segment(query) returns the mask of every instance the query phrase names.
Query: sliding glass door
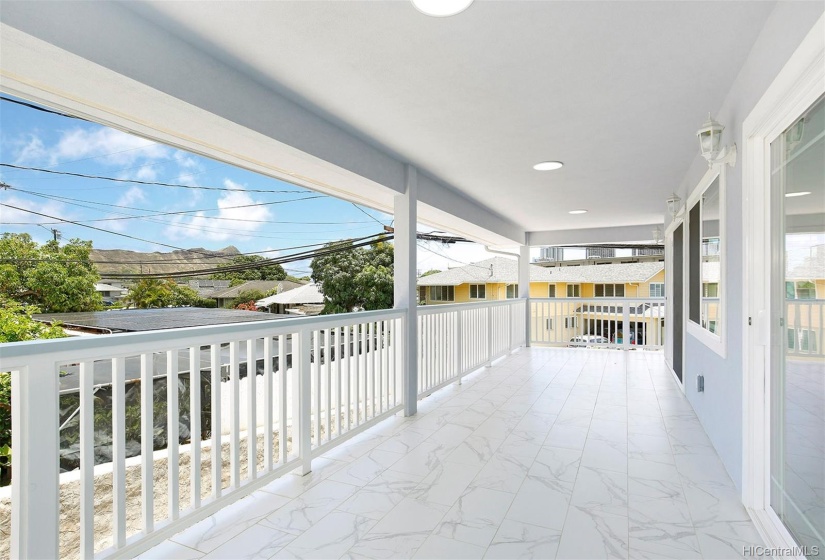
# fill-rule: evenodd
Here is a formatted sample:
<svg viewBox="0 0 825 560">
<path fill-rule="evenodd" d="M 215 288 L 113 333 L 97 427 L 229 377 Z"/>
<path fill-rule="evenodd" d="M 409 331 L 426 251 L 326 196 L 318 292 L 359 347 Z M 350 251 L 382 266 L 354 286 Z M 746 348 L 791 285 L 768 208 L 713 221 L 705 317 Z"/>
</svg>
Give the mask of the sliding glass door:
<svg viewBox="0 0 825 560">
<path fill-rule="evenodd" d="M 770 375 L 771 430 L 770 505 L 800 545 L 810 554 L 818 547 L 820 554 L 825 554 L 825 132 L 825 98 L 821 98 L 771 144 L 772 239 L 773 273 L 771 281 L 771 333 L 772 359 Z"/>
</svg>

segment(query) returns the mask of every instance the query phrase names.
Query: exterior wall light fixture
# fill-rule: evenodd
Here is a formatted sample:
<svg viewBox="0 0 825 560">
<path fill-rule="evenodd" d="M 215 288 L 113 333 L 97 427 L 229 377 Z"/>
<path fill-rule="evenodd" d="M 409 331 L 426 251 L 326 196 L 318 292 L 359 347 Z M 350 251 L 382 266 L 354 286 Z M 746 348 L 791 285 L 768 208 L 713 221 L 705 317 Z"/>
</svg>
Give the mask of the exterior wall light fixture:
<svg viewBox="0 0 825 560">
<path fill-rule="evenodd" d="M 701 154 L 708 162 L 709 167 L 721 163 L 727 163 L 734 167 L 736 160 L 736 145 L 724 146 L 721 145 L 721 139 L 722 133 L 725 127 L 715 120 L 708 113 L 708 119 L 696 133 L 699 141 Z"/>
<path fill-rule="evenodd" d="M 674 192 L 667 200 L 667 206 L 672 218 L 676 217 L 680 210 L 681 198 Z"/>
</svg>

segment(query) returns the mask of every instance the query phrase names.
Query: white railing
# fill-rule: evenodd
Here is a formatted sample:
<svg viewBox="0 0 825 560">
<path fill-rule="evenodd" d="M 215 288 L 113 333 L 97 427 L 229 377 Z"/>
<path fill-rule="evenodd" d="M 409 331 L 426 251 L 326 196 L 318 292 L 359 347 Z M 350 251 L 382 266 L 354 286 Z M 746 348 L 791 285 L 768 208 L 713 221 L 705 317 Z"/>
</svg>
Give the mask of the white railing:
<svg viewBox="0 0 825 560">
<path fill-rule="evenodd" d="M 665 298 L 530 298 L 530 320 L 531 344 L 559 346 L 612 347 L 630 347 L 661 348 L 664 344 Z"/>
<path fill-rule="evenodd" d="M 803 300 L 786 300 L 785 323 L 787 342 L 787 356 L 825 356 L 825 300 Z"/>
<path fill-rule="evenodd" d="M 11 542 L 0 543 L 0 555 L 24 558 L 131 557 L 291 470 L 310 471 L 313 458 L 403 408 L 404 334 L 408 317 L 403 309 L 249 323 L 5 344 L 0 355 L 0 371 L 12 371 L 13 456 Z M 526 300 L 419 307 L 419 392 L 422 397 L 526 343 Z"/>
<path fill-rule="evenodd" d="M 525 299 L 513 299 L 491 302 L 420 306 L 418 310 L 418 329 L 419 395 L 426 395 L 447 384 L 459 380 L 464 375 L 506 354 L 525 343 Z"/>
<path fill-rule="evenodd" d="M 163 539 L 296 467 L 308 472 L 313 457 L 402 408 L 400 366 L 404 311 L 381 311 L 342 315 L 20 343 L 3 346 L 0 371 L 12 371 L 13 450 L 11 557 L 28 558 L 129 556 Z M 74 473 L 60 474 L 61 447 L 59 426 L 69 430 L 73 421 L 77 428 L 79 469 Z M 61 488 L 72 476 L 79 485 L 79 499 L 72 502 Z M 80 403 L 61 424 L 59 410 L 67 397 Z M 100 391 L 111 393 L 111 407 L 101 407 Z M 112 448 L 101 466 L 101 443 Z M 111 486 L 100 482 L 102 473 L 111 474 Z M 127 388 L 139 398 L 126 401 Z"/>
</svg>

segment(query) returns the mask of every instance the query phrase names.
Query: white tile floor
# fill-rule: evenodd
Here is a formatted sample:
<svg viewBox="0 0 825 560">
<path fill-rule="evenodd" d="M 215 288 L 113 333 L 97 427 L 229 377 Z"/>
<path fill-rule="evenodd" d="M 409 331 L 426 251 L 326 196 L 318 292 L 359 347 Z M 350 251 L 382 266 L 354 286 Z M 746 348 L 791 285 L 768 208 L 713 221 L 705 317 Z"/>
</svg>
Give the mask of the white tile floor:
<svg viewBox="0 0 825 560">
<path fill-rule="evenodd" d="M 411 418 L 393 417 L 314 461 L 312 475 L 288 475 L 145 553 L 142 558 L 664 558 L 741 558 L 744 545 L 762 544 L 731 481 L 693 411 L 656 352 L 534 348 L 522 350 L 419 402 L 419 414 Z"/>
</svg>

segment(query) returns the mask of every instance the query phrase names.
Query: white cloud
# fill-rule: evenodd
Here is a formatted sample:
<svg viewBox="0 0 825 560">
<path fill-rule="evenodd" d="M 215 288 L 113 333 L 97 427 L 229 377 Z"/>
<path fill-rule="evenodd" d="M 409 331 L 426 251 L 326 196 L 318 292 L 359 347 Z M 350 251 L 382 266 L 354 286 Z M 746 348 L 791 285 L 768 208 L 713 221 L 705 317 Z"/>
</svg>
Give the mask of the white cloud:
<svg viewBox="0 0 825 560">
<path fill-rule="evenodd" d="M 120 206 L 129 206 L 137 202 L 141 202 L 146 200 L 146 196 L 144 190 L 137 186 L 132 186 L 117 200 L 116 204 Z"/>
<path fill-rule="evenodd" d="M 66 211 L 66 206 L 62 203 L 54 201 L 34 201 L 13 195 L 1 195 L 0 202 L 13 206 L 34 211 L 43 214 L 63 219 L 74 219 L 70 213 Z M 5 206 L 0 207 L 0 222 L 4 228 L 19 227 L 25 229 L 31 233 L 31 226 L 15 226 L 9 224 L 24 223 L 37 223 L 54 222 L 58 220 L 37 215 Z M 60 229 L 60 225 L 52 226 Z"/>
<path fill-rule="evenodd" d="M 43 142 L 37 134 L 29 134 L 27 138 L 22 138 L 14 142 L 14 163 L 19 165 L 41 161 L 46 159 L 47 151 Z"/>
<path fill-rule="evenodd" d="M 216 241 L 222 241 L 249 238 L 243 233 L 251 233 L 259 229 L 263 225 L 255 220 L 272 220 L 272 211 L 267 206 L 247 206 L 260 203 L 252 198 L 247 192 L 241 190 L 226 192 L 220 196 L 217 202 L 218 213 L 207 216 L 203 211 L 191 216 L 178 216 L 173 219 L 174 224 L 166 228 L 166 234 L 174 239 L 181 238 L 198 238 Z M 227 188 L 242 189 L 242 186 L 226 178 L 223 185 Z M 222 218 L 230 218 L 233 220 L 211 220 L 215 216 Z M 232 229 L 236 232 L 217 230 L 209 228 Z M 246 206 L 242 208 L 234 208 L 239 206 Z"/>
<path fill-rule="evenodd" d="M 132 165 L 139 160 L 147 160 L 164 159 L 169 157 L 170 149 L 160 144 L 121 132 L 114 129 L 101 127 L 93 129 L 77 128 L 65 131 L 58 142 L 50 152 L 50 165 L 56 165 L 62 162 L 88 158 L 95 158 L 98 162 L 114 166 Z"/>
<path fill-rule="evenodd" d="M 192 170 L 202 170 L 203 168 L 201 164 L 191 155 L 187 153 L 180 150 L 176 150 L 173 154 L 173 158 L 181 169 Z"/>
</svg>

